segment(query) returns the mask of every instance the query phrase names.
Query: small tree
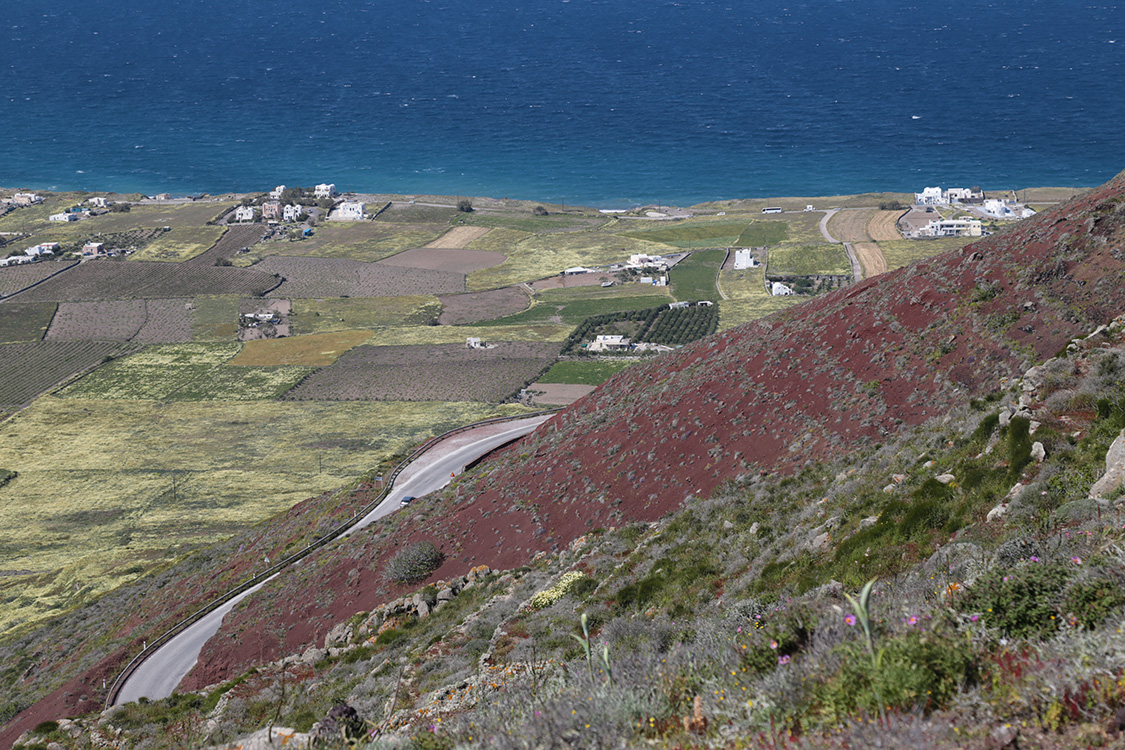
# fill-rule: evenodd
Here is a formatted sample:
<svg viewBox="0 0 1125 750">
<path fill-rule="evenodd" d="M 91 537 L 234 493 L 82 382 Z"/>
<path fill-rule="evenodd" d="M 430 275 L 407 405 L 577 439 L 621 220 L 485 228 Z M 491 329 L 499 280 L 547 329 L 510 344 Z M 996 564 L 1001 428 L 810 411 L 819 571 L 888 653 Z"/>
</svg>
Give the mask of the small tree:
<svg viewBox="0 0 1125 750">
<path fill-rule="evenodd" d="M 538 205 L 533 208 L 532 213 L 536 216 L 548 216 L 548 211 L 542 205 Z"/>
<path fill-rule="evenodd" d="M 457 210 L 461 212 L 469 213 L 474 210 L 470 200 L 468 199 L 460 199 L 457 204 Z"/>
<path fill-rule="evenodd" d="M 419 583 L 440 567 L 445 560 L 445 556 L 432 541 L 427 540 L 414 543 L 399 551 L 389 559 L 384 568 L 382 574 L 384 579 L 392 583 L 403 584 Z"/>
</svg>

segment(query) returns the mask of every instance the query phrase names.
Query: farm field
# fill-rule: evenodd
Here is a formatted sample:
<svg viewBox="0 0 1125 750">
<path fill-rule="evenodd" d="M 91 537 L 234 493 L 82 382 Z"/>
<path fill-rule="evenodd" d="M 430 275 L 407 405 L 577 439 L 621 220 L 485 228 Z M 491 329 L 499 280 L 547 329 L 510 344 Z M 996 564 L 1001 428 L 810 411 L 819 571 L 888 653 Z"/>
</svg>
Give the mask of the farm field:
<svg viewBox="0 0 1125 750">
<path fill-rule="evenodd" d="M 850 275 L 851 267 L 843 246 L 836 244 L 819 244 L 817 245 L 786 245 L 770 248 L 768 256 L 767 272 L 770 276 L 781 275 Z"/>
<path fill-rule="evenodd" d="M 238 320 L 240 311 L 241 297 L 233 295 L 196 296 L 192 301 L 191 340 L 199 342 L 214 341 L 235 341 L 238 333 Z"/>
<path fill-rule="evenodd" d="M 604 226 L 609 220 L 599 215 L 579 215 L 554 213 L 547 216 L 539 217 L 530 213 L 498 212 L 484 210 L 461 216 L 457 219 L 471 226 L 509 229 L 535 234 L 545 234 L 571 232 L 597 229 Z"/>
<path fill-rule="evenodd" d="M 178 262 L 194 258 L 203 254 L 210 248 L 220 241 L 224 230 L 219 226 L 183 227 L 173 226 L 170 231 L 161 233 L 152 241 L 130 256 L 131 261 L 163 261 Z"/>
<path fill-rule="evenodd" d="M 209 249 L 185 262 L 192 265 L 212 266 L 236 256 L 243 247 L 252 247 L 261 240 L 265 232 L 265 227 L 258 225 L 234 225 L 227 228 L 218 241 L 213 244 Z"/>
<path fill-rule="evenodd" d="M 789 233 L 789 225 L 786 221 L 763 220 L 753 220 L 733 243 L 740 247 L 755 247 L 777 245 L 787 240 Z"/>
<path fill-rule="evenodd" d="M 631 284 L 606 288 L 598 286 L 575 287 L 543 290 L 535 295 L 536 304 L 528 310 L 486 323 L 497 326 L 539 323 L 550 323 L 576 325 L 586 318 L 605 313 L 645 309 L 673 301 L 667 288 Z"/>
<path fill-rule="evenodd" d="M 37 396 L 74 375 L 99 365 L 108 358 L 119 356 L 134 349 L 131 345 L 109 342 L 64 342 L 43 341 L 28 343 L 14 343 L 0 345 L 0 408 L 7 410 L 18 408 L 30 402 Z"/>
<path fill-rule="evenodd" d="M 0 576 L 0 632 L 48 617 L 76 603 L 105 592 L 199 546 L 210 544 L 311 496 L 336 488 L 386 459 L 448 429 L 492 416 L 523 413 L 524 407 L 465 403 L 196 402 L 163 404 L 149 401 L 81 401 L 44 397 L 5 424 L 7 437 L 0 449 L 0 465 L 19 472 L 19 476 L 0 490 L 0 557 L 6 570 L 34 571 L 26 575 Z"/>
<path fill-rule="evenodd" d="M 456 344 L 441 346 L 359 346 L 348 352 L 333 365 L 310 376 L 284 396 L 288 400 L 307 400 L 473 401 L 498 402 L 510 397 L 550 365 L 558 354 L 559 346 L 555 344 L 503 343 L 492 349 L 472 349 Z"/>
<path fill-rule="evenodd" d="M 441 206 L 432 206 L 395 203 L 373 220 L 378 223 L 430 224 L 435 226 L 442 226 L 443 232 L 460 213 L 453 204 L 447 207 Z M 446 202 L 440 197 L 433 201 L 427 201 L 423 198 L 419 199 L 427 202 Z M 406 196 L 395 196 L 395 200 L 403 200 Z"/>
<path fill-rule="evenodd" d="M 532 235 L 503 250 L 508 257 L 499 265 L 471 273 L 467 279 L 467 287 L 471 292 L 521 283 L 559 274 L 565 269 L 576 266 L 597 266 L 627 260 L 629 255 L 640 253 L 657 255 L 667 251 L 663 245 L 611 234 L 596 232 L 584 232 L 550 235 Z M 473 243 L 473 249 L 486 249 Z"/>
<path fill-rule="evenodd" d="M 920 240 L 900 240 L 892 242 L 882 242 L 878 244 L 886 260 L 887 269 L 892 270 L 908 265 L 918 260 L 963 247 L 980 238 L 967 238 L 951 237 Z"/>
<path fill-rule="evenodd" d="M 772 296 L 765 294 L 761 296 L 734 298 L 719 302 L 719 323 L 718 330 L 723 331 L 760 319 L 802 303 L 809 298 L 795 295 L 781 296 Z"/>
<path fill-rule="evenodd" d="M 520 242 L 533 236 L 532 233 L 501 228 L 497 228 L 469 243 L 466 249 L 496 252 L 506 255 Z"/>
<path fill-rule="evenodd" d="M 370 339 L 373 332 L 362 330 L 345 331 L 250 341 L 245 344 L 241 352 L 225 363 L 232 367 L 270 367 L 286 365 L 308 367 L 321 367 L 331 365 L 342 355 L 352 348 Z"/>
<path fill-rule="evenodd" d="M 441 301 L 431 295 L 410 295 L 393 297 L 359 298 L 292 299 L 292 331 L 300 335 L 350 330 L 415 325 L 425 325 L 443 313 Z"/>
<path fill-rule="evenodd" d="M 584 385 L 598 386 L 618 372 L 635 363 L 631 361 L 561 361 L 556 363 L 539 379 L 538 383 L 557 384 Z"/>
<path fill-rule="evenodd" d="M 869 236 L 876 242 L 897 241 L 903 238 L 897 227 L 897 220 L 905 215 L 906 211 L 880 211 L 874 213 L 871 217 L 866 228 Z"/>
<path fill-rule="evenodd" d="M 63 272 L 77 265 L 77 261 L 45 261 L 41 262 L 0 268 L 0 297 L 9 297 L 40 282 L 56 273 Z M 35 243 L 29 241 L 25 244 L 21 242 L 20 247 L 30 246 Z"/>
<path fill-rule="evenodd" d="M 491 326 L 481 325 L 449 326 L 409 326 L 377 330 L 372 340 L 372 345 L 387 346 L 401 346 L 454 344 L 465 345 L 467 337 L 479 337 L 485 342 L 525 342 L 536 343 L 559 342 L 564 341 L 574 327 L 567 325 L 539 324 Z"/>
<path fill-rule="evenodd" d="M 706 202 L 690 207 L 705 210 L 743 211 L 760 214 L 761 209 L 767 206 L 780 206 L 787 212 L 803 212 L 804 208 L 810 204 L 814 206 L 813 214 L 819 218 L 823 214 L 818 212 L 834 207 L 848 208 L 877 206 L 882 202 L 897 200 L 904 203 L 912 202 L 914 198 L 913 193 L 897 193 L 883 192 L 846 195 L 826 196 L 781 197 L 746 199 L 737 199 Z"/>
<path fill-rule="evenodd" d="M 248 296 L 261 295 L 278 285 L 278 279 L 256 270 L 226 267 L 202 267 L 179 264 L 118 261 L 108 260 L 82 263 L 22 293 L 19 299 L 23 301 L 76 301 L 143 298 L 193 297 L 198 294 L 238 294 Z"/>
<path fill-rule="evenodd" d="M 675 298 L 682 301 L 716 300 L 718 296 L 716 285 L 717 274 L 726 256 L 726 251 L 716 249 L 696 251 L 673 267 L 668 274 L 672 293 Z"/>
<path fill-rule="evenodd" d="M 632 230 L 620 233 L 624 236 L 642 240 L 661 243 L 684 249 L 707 247 L 726 247 L 736 244 L 736 240 L 747 228 L 747 221 L 689 220 L 671 226 L 647 230 Z"/>
<path fill-rule="evenodd" d="M 431 247 L 410 249 L 379 262 L 380 264 L 411 268 L 449 271 L 465 274 L 499 265 L 507 258 L 502 253 L 486 251 L 431 246 Z"/>
<path fill-rule="evenodd" d="M 492 228 L 485 226 L 468 226 L 460 225 L 452 228 L 426 245 L 424 247 L 431 248 L 464 249 L 473 241 L 482 237 L 490 232 Z"/>
<path fill-rule="evenodd" d="M 277 274 L 285 280 L 272 292 L 272 296 L 298 298 L 358 297 L 370 297 L 456 293 L 464 290 L 464 276 L 456 273 L 422 269 L 411 269 L 344 259 L 310 258 L 283 256 L 271 256 L 255 266 L 259 273 Z"/>
<path fill-rule="evenodd" d="M 322 222 L 316 227 L 312 236 L 296 240 L 264 242 L 252 247 L 249 253 L 241 254 L 231 259 L 236 265 L 244 266 L 256 263 L 267 256 L 286 256 L 341 259 L 369 262 L 379 261 L 411 248 L 421 247 L 443 234 L 448 227 L 441 224 L 405 224 L 376 221 L 357 222 Z"/>
<path fill-rule="evenodd" d="M 887 271 L 887 262 L 877 243 L 873 242 L 857 242 L 852 245 L 853 250 L 862 268 L 862 274 L 865 279 L 878 275 Z"/>
<path fill-rule="evenodd" d="M 30 342 L 42 340 L 54 316 L 57 305 L 52 302 L 24 302 L 12 301 L 0 304 L 0 343 Z"/>
<path fill-rule="evenodd" d="M 864 242 L 872 240 L 867 231 L 868 224 L 880 211 L 876 209 L 851 209 L 838 211 L 830 218 L 827 225 L 828 233 L 841 242 Z"/>
<path fill-rule="evenodd" d="M 192 340 L 192 314 L 190 301 L 182 299 L 137 299 L 87 302 L 61 302 L 45 338 L 49 340 L 77 340 L 132 341 L 149 344 L 186 342 Z"/>
<path fill-rule="evenodd" d="M 442 306 L 439 323 L 446 326 L 471 324 L 491 320 L 508 315 L 513 315 L 526 309 L 530 303 L 527 293 L 520 287 L 508 287 L 489 291 L 440 296 L 439 300 Z"/>
</svg>

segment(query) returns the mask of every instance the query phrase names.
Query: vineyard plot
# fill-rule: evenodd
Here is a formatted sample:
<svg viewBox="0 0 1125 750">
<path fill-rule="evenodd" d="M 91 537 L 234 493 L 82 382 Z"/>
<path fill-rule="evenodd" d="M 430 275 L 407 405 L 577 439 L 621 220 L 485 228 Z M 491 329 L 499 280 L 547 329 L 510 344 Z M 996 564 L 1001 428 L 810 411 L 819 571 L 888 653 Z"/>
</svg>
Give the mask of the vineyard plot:
<svg viewBox="0 0 1125 750">
<path fill-rule="evenodd" d="M 587 345 L 600 335 L 618 335 L 627 337 L 632 344 L 648 343 L 669 346 L 679 346 L 714 333 L 718 324 L 718 308 L 712 304 L 699 304 L 674 308 L 667 305 L 629 312 L 606 314 L 587 318 L 568 338 L 563 346 L 561 355 L 583 354 Z"/>
<path fill-rule="evenodd" d="M 85 301 L 119 299 L 190 297 L 206 294 L 215 295 L 232 294 L 259 296 L 276 287 L 280 280 L 267 273 L 252 269 L 228 267 L 199 267 L 175 263 L 122 261 L 106 260 L 83 263 L 24 292 L 18 297 L 22 301 Z"/>
<path fill-rule="evenodd" d="M 183 299 L 156 299 L 152 300 L 115 300 L 84 302 L 61 302 L 45 338 L 50 340 L 135 341 L 141 343 L 170 343 L 190 341 L 192 337 L 190 302 Z"/>
<path fill-rule="evenodd" d="M 558 344 L 501 343 L 492 349 L 470 349 L 462 345 L 384 347 L 358 346 L 339 359 L 336 364 L 312 375 L 283 397 L 292 400 L 391 400 L 414 401 L 475 401 L 498 402 L 510 397 L 535 378 L 554 361 L 558 351 Z"/>
<path fill-rule="evenodd" d="M 118 356 L 131 350 L 130 345 L 110 342 L 66 342 L 44 341 L 0 345 L 0 406 L 22 406 L 67 378 L 98 365 L 110 358 Z"/>
<path fill-rule="evenodd" d="M 0 268 L 0 297 L 8 297 L 39 283 L 53 275 L 74 267 L 78 263 L 66 261 L 47 261 Z"/>
<path fill-rule="evenodd" d="M 343 259 L 272 256 L 253 267 L 264 272 L 278 275 L 285 280 L 274 292 L 274 296 L 296 298 L 364 297 L 451 294 L 465 291 L 464 274 L 436 270 L 407 268 Z"/>
</svg>

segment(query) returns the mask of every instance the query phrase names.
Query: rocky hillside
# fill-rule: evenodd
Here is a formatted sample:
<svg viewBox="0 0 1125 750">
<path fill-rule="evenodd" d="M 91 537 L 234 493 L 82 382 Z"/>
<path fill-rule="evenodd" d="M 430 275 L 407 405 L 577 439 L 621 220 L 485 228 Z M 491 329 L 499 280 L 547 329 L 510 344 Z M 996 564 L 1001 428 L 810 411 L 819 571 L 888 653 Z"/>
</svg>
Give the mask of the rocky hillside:
<svg viewBox="0 0 1125 750">
<path fill-rule="evenodd" d="M 683 508 L 688 498 L 728 497 L 733 485 L 743 498 L 737 511 L 697 515 L 677 538 L 697 540 L 662 552 L 678 567 L 696 574 L 675 584 L 693 597 L 691 605 L 668 598 L 651 616 L 695 613 L 698 602 L 722 600 L 726 591 L 776 600 L 754 580 L 797 592 L 835 578 L 851 585 L 868 574 L 898 575 L 933 551 L 946 525 L 979 523 L 1010 487 L 993 486 L 964 507 L 953 505 L 933 518 L 925 544 L 873 545 L 880 564 L 853 560 L 856 550 L 836 548 L 833 535 L 860 533 L 860 519 L 878 518 L 887 497 L 878 489 L 895 475 L 916 479 L 918 492 L 930 477 L 898 452 L 877 465 L 848 464 L 855 455 L 875 456 L 906 439 L 927 442 L 915 428 L 971 401 L 1004 391 L 1011 380 L 1125 310 L 1125 174 L 1096 190 L 992 238 L 807 303 L 781 315 L 722 334 L 623 372 L 532 435 L 460 479 L 447 491 L 323 551 L 234 611 L 182 687 L 193 690 L 242 675 L 249 666 L 319 645 L 342 622 L 414 591 L 388 582 L 382 575 L 391 556 L 419 541 L 432 540 L 446 555 L 431 580 L 454 581 L 480 564 L 505 571 L 531 566 L 528 576 L 469 589 L 519 599 L 519 581 L 532 590 L 573 559 L 575 539 L 616 526 L 599 555 L 624 562 L 633 544 L 651 542 L 666 530 L 624 532 Z M 106 657 L 49 697 L 55 711 L 93 703 L 101 676 L 112 675 L 140 634 L 146 605 L 156 603 L 167 617 L 178 591 L 203 596 L 208 578 L 238 566 L 237 554 L 192 563 L 192 588 L 170 579 L 156 592 L 142 588 L 122 593 L 114 605 L 134 613 L 116 626 Z M 599 612 L 620 616 L 619 603 L 650 601 L 632 584 L 671 585 L 656 557 L 634 560 L 613 578 L 595 582 Z M 872 486 L 841 505 L 834 525 L 817 505 L 830 497 L 819 471 L 829 466 L 833 475 L 869 471 Z M 778 524 L 797 520 L 773 515 L 780 497 L 799 511 L 803 536 L 784 540 L 796 557 L 779 560 L 778 551 L 749 558 L 770 518 L 770 544 L 780 544 Z M 700 563 L 726 537 L 746 542 L 737 562 Z M 33 660 L 40 675 L 67 657 L 43 646 Z M 1088 404 L 1063 416 L 1085 426 L 1100 415 Z M 840 555 L 856 568 L 847 581 L 839 577 Z M 992 431 L 975 437 L 981 456 Z M 900 513 L 919 497 L 906 495 Z"/>
<path fill-rule="evenodd" d="M 235 674 L 258 657 L 259 646 L 221 633 L 251 632 L 280 612 L 294 624 L 274 654 L 301 648 L 358 609 L 368 609 L 398 594 L 377 578 L 383 562 L 401 546 L 424 538 L 439 542 L 448 557 L 437 577 L 460 575 L 479 563 L 506 570 L 524 565 L 538 553 L 558 551 L 589 530 L 660 518 L 692 497 L 705 497 L 726 480 L 762 472 L 791 474 L 808 465 L 891 439 L 903 426 L 918 425 L 962 402 L 1000 389 L 1004 383 L 1125 309 L 1125 172 L 1106 185 L 991 238 L 825 296 L 771 318 L 720 334 L 622 373 L 437 498 L 350 542 L 347 551 L 328 553 L 317 570 L 307 569 L 237 611 L 207 648 L 185 686 L 196 688 Z"/>
</svg>

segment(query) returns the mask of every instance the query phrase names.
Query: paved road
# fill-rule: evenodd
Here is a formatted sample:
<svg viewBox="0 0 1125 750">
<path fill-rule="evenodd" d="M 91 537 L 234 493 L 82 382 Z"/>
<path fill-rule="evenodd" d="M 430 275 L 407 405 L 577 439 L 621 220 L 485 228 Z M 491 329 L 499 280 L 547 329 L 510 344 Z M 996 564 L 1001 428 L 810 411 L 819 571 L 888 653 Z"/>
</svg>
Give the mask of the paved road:
<svg viewBox="0 0 1125 750">
<path fill-rule="evenodd" d="M 383 502 L 343 534 L 348 535 L 399 509 L 402 497 L 412 495 L 424 502 L 423 496 L 444 486 L 469 463 L 496 448 L 531 432 L 552 416 L 546 415 L 483 428 L 451 437 L 435 446 L 403 471 L 396 480 L 394 487 Z M 174 638 L 151 655 L 127 680 L 120 693 L 115 705 L 137 700 L 142 697 L 158 700 L 169 696 L 180 682 L 193 668 L 204 645 L 218 630 L 226 614 L 243 599 L 256 591 L 271 578 L 226 603 Z"/>
</svg>

